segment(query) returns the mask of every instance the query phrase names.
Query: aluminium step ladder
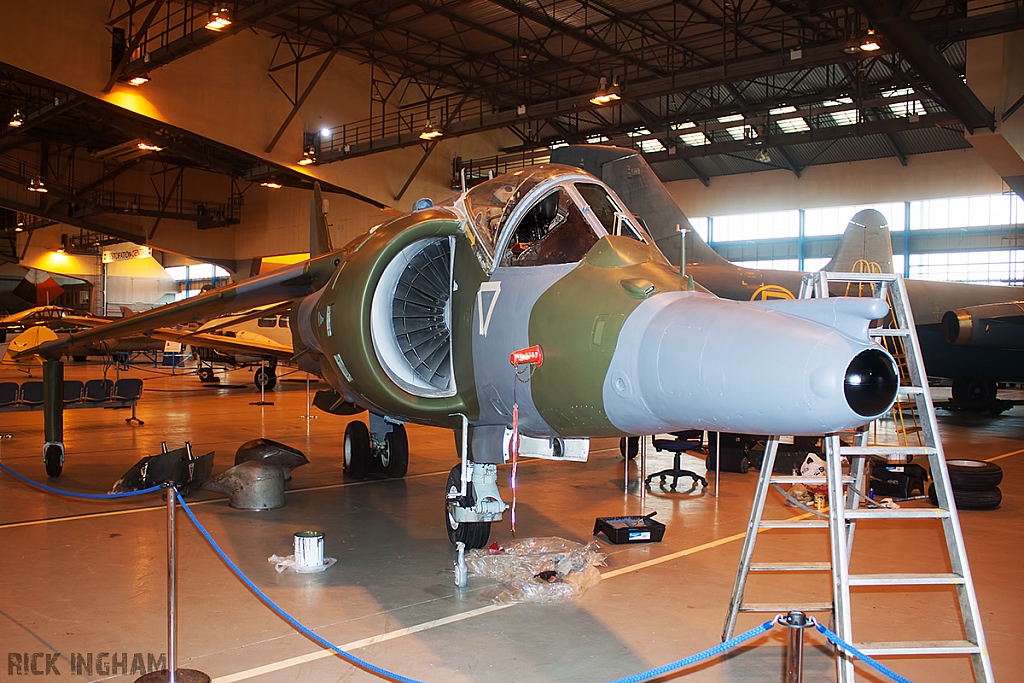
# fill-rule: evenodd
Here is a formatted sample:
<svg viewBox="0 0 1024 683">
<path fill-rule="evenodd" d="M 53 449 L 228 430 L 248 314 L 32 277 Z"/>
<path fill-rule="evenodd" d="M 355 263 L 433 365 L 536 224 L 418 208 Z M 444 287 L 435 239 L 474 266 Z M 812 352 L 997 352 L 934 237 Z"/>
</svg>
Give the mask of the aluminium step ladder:
<svg viewBox="0 0 1024 683">
<path fill-rule="evenodd" d="M 830 613 L 837 635 L 871 657 L 915 657 L 970 655 L 976 683 L 992 683 L 994 679 L 975 592 L 953 496 L 911 308 L 902 276 L 896 274 L 815 272 L 805 275 L 799 298 L 829 297 L 829 283 L 855 283 L 872 285 L 863 293 L 890 301 L 895 326 L 871 328 L 868 333 L 876 340 L 896 337 L 903 343 L 910 383 L 899 386 L 898 399 L 913 404 L 921 417 L 922 446 L 868 445 L 868 429 L 859 430 L 852 446 L 843 445 L 838 434 L 825 435 L 826 477 L 779 476 L 772 474 L 780 437 L 770 437 L 760 473 L 722 638 L 732 638 L 739 612 L 785 612 L 791 609 Z M 926 585 L 955 585 L 964 635 L 962 640 L 882 642 L 857 642 L 853 634 L 851 608 L 851 587 L 862 586 L 910 587 Z M 924 519 L 941 521 L 951 573 L 896 573 L 850 574 L 850 560 L 857 520 L 878 520 Z M 938 507 L 876 508 L 865 496 L 866 473 L 871 456 L 882 456 L 893 462 L 905 462 L 908 456 L 924 456 L 928 459 Z M 832 602 L 801 605 L 744 602 L 747 575 L 751 572 L 830 572 L 832 581 Z M 794 562 L 752 563 L 757 536 L 762 529 L 829 528 L 830 562 Z M 828 486 L 828 519 L 807 519 L 808 515 L 786 520 L 764 520 L 762 516 L 770 485 L 797 483 Z M 837 649 L 837 678 L 840 683 L 851 683 L 855 680 L 854 659 Z M 842 464 L 844 456 L 850 463 L 849 473 L 844 474 Z"/>
</svg>

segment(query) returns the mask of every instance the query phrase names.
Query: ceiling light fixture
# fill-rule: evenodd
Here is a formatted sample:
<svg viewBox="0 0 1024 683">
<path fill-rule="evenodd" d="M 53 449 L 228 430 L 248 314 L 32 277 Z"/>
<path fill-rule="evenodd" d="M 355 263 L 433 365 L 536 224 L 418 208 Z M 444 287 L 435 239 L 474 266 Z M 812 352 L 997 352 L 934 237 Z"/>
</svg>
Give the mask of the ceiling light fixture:
<svg viewBox="0 0 1024 683">
<path fill-rule="evenodd" d="M 282 184 L 275 181 L 267 181 L 261 183 L 261 186 L 273 189 L 279 189 L 283 187 Z M 302 163 L 301 161 L 298 163 Z"/>
<path fill-rule="evenodd" d="M 140 86 L 150 81 L 150 76 L 147 74 L 140 74 L 129 79 L 128 82 L 131 85 L 136 86 Z"/>
<path fill-rule="evenodd" d="M 137 148 L 140 150 L 149 151 L 162 151 L 164 148 L 154 144 L 143 141 L 139 141 L 137 144 Z"/>
<path fill-rule="evenodd" d="M 233 23 L 230 17 L 229 9 L 225 7 L 210 11 L 209 20 L 204 28 L 214 31 L 220 31 Z"/>
<path fill-rule="evenodd" d="M 29 191 L 41 193 L 47 193 L 48 191 L 41 177 L 31 178 L 27 187 Z"/>
<path fill-rule="evenodd" d="M 771 158 L 767 152 L 763 148 L 757 152 L 756 159 L 757 161 L 763 163 L 771 163 Z"/>
<path fill-rule="evenodd" d="M 617 84 L 613 84 L 610 89 L 607 85 L 607 77 L 601 77 L 598 90 L 594 97 L 590 98 L 590 102 L 599 105 L 604 105 L 620 99 L 620 92 Z"/>
<path fill-rule="evenodd" d="M 859 45 L 859 50 L 867 52 L 873 52 L 881 49 L 881 44 L 879 38 L 876 34 L 874 29 L 868 29 L 867 34 L 861 41 Z"/>
<path fill-rule="evenodd" d="M 25 120 L 23 115 L 20 110 L 16 110 L 14 114 L 10 120 L 8 124 L 9 127 L 21 127 L 24 123 Z"/>
<path fill-rule="evenodd" d="M 429 121 L 418 137 L 424 140 L 432 140 L 440 137 L 444 134 L 440 129 L 432 124 Z"/>
<path fill-rule="evenodd" d="M 297 163 L 302 166 L 313 164 L 316 160 L 316 149 L 314 145 L 304 145 L 303 155 Z"/>
</svg>

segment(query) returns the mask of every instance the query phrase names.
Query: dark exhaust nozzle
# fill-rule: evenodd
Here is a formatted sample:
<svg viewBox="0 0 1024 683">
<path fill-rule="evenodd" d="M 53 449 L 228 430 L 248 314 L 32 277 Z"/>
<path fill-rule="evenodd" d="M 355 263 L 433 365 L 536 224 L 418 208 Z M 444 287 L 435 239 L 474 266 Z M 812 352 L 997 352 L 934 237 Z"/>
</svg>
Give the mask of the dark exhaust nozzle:
<svg viewBox="0 0 1024 683">
<path fill-rule="evenodd" d="M 849 365 L 844 378 L 844 394 L 849 405 L 857 414 L 867 417 L 875 417 L 888 409 L 895 399 L 899 384 L 896 368 L 889 355 L 878 349 L 867 349 L 856 355 Z"/>
</svg>

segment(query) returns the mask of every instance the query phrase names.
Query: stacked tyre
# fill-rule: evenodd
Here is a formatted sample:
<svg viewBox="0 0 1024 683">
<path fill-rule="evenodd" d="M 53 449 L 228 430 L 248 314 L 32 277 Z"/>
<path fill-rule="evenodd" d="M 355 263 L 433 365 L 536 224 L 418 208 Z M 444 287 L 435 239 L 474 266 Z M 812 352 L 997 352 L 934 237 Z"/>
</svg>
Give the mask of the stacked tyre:
<svg viewBox="0 0 1024 683">
<path fill-rule="evenodd" d="M 999 507 L 1002 496 L 999 488 L 1003 475 L 1001 467 L 993 463 L 977 460 L 955 459 L 946 461 L 955 504 L 959 510 L 987 510 Z M 932 503 L 938 505 L 933 483 L 929 486 L 928 495 Z"/>
</svg>

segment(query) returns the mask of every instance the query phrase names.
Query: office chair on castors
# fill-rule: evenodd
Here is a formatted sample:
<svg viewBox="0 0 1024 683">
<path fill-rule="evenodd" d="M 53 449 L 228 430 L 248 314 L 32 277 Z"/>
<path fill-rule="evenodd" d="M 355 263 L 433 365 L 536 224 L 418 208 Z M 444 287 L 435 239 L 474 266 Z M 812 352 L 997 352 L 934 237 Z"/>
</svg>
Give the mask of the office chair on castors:
<svg viewBox="0 0 1024 683">
<path fill-rule="evenodd" d="M 646 478 L 645 484 L 649 489 L 651 480 L 656 477 L 660 477 L 660 485 L 664 487 L 667 476 L 672 478 L 671 490 L 676 490 L 678 478 L 689 477 L 693 480 L 695 487 L 698 482 L 706 489 L 708 480 L 694 472 L 681 468 L 681 454 L 688 451 L 698 451 L 703 448 L 704 430 L 688 430 L 671 433 L 673 438 L 669 439 L 652 439 L 654 447 L 657 451 L 668 451 L 674 453 L 674 463 L 672 468 L 653 473 Z"/>
</svg>

